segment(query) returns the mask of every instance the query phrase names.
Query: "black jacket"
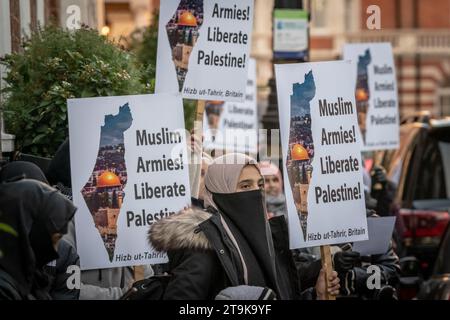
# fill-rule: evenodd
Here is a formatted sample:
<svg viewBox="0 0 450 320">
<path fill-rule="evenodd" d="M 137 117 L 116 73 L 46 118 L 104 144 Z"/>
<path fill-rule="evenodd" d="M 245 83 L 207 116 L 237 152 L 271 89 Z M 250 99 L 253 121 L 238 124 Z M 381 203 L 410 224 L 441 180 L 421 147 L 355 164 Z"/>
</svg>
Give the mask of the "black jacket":
<svg viewBox="0 0 450 320">
<path fill-rule="evenodd" d="M 44 271 L 49 275 L 51 281 L 50 292 L 49 292 L 52 299 L 57 300 L 79 300 L 80 290 L 75 288 L 73 289 L 68 288 L 67 282 L 73 274 L 67 272 L 70 266 L 80 266 L 79 257 L 75 249 L 68 242 L 63 239 L 61 239 L 58 245 L 58 254 L 59 256 L 55 263 L 44 267 Z"/>
<path fill-rule="evenodd" d="M 381 286 L 388 285 L 396 286 L 400 270 L 399 259 L 392 246 L 392 241 L 386 253 L 375 255 L 361 256 L 359 262 L 349 271 L 344 274 L 338 274 L 341 281 L 341 295 L 367 299 L 372 299 L 376 291 L 367 289 L 367 279 L 372 273 L 368 271 L 369 266 L 374 265 L 380 268 L 381 276 Z M 321 263 L 320 256 L 314 256 L 306 249 L 295 250 L 294 259 L 301 276 L 300 281 L 302 286 L 310 286 L 314 284 L 321 269 Z M 373 210 L 367 210 L 367 217 L 375 217 L 377 216 Z M 346 244 L 340 244 L 339 248 Z"/>
<path fill-rule="evenodd" d="M 378 215 L 383 216 L 392 216 L 392 205 L 395 197 L 396 191 L 396 187 L 394 183 L 390 181 L 387 181 L 384 186 L 381 190 L 372 190 L 371 195 L 376 201 L 376 206 L 374 210 L 376 211 Z"/>
<path fill-rule="evenodd" d="M 53 246 L 51 235 L 57 233 L 66 234 L 68 222 L 72 217 L 76 209 L 71 202 L 54 189 L 38 181 L 25 179 L 6 183 L 0 183 L 0 223 L 4 226 L 0 232 L 0 249 L 1 253 L 0 260 L 0 299 L 49 299 L 48 291 L 49 281 L 48 277 L 42 269 L 49 262 L 56 259 L 58 255 Z"/>
<path fill-rule="evenodd" d="M 26 298 L 31 298 L 32 296 L 31 295 L 27 296 L 22 296 L 22 295 L 18 288 L 19 288 L 19 284 L 7 273 L 1 269 L 0 270 L 0 300 L 22 300 Z"/>
<path fill-rule="evenodd" d="M 191 212 L 174 215 L 153 225 L 149 233 L 149 239 L 152 246 L 159 251 L 166 251 L 168 255 L 172 279 L 167 287 L 164 299 L 214 299 L 219 292 L 227 287 L 242 285 L 241 275 L 239 267 L 235 260 L 234 247 L 226 234 L 218 213 L 211 213 L 195 209 Z M 275 265 L 275 270 L 266 276 L 267 285 L 277 293 L 279 299 L 295 299 L 300 297 L 297 277 L 297 273 L 289 249 L 287 239 L 287 227 L 284 221 L 284 217 L 273 218 L 270 224 L 276 254 Z M 262 269 L 267 270 L 273 265 L 269 258 L 258 262 Z"/>
</svg>

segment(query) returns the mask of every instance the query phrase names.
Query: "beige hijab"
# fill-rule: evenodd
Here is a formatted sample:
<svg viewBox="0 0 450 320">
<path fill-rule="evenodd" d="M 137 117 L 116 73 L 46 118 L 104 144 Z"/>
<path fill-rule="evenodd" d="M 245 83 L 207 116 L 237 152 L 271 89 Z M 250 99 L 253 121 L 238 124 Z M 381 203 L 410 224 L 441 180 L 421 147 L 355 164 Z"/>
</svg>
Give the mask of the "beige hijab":
<svg viewBox="0 0 450 320">
<path fill-rule="evenodd" d="M 208 168 L 204 180 L 206 189 L 205 191 L 204 200 L 205 208 L 212 207 L 217 209 L 217 207 L 213 200 L 212 193 L 234 193 L 236 190 L 240 175 L 243 168 L 247 165 L 252 164 L 258 169 L 256 160 L 243 154 L 237 153 L 232 153 L 216 158 L 212 164 Z"/>
<path fill-rule="evenodd" d="M 218 209 L 216 204 L 214 203 L 212 193 L 235 193 L 242 169 L 247 165 L 254 165 L 257 169 L 259 171 L 256 160 L 243 154 L 236 153 L 232 153 L 216 158 L 208 168 L 205 177 L 205 187 L 204 202 L 205 208 L 211 207 Z M 225 231 L 231 240 L 237 250 L 242 264 L 244 283 L 248 285 L 248 269 L 245 261 L 238 243 L 226 222 L 220 214 L 221 223 L 224 227 Z"/>
</svg>

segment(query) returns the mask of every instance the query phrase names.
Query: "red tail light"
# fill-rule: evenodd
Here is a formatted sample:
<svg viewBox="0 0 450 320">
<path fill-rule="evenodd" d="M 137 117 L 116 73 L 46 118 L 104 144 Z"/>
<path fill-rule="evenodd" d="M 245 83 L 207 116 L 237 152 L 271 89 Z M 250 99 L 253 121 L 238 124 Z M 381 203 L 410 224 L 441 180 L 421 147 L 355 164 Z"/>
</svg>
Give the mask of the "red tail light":
<svg viewBox="0 0 450 320">
<path fill-rule="evenodd" d="M 403 220 L 405 228 L 403 235 L 406 238 L 438 237 L 442 236 L 449 221 L 449 213 L 441 211 L 430 211 L 418 210 L 400 209 L 400 216 Z"/>
</svg>

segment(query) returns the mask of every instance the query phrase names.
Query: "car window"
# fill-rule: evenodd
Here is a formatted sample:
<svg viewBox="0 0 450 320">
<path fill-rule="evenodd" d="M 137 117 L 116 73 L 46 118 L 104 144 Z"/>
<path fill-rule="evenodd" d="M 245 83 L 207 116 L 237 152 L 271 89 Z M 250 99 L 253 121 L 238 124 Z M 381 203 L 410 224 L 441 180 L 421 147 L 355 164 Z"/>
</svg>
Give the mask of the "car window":
<svg viewBox="0 0 450 320">
<path fill-rule="evenodd" d="M 400 177 L 402 170 L 402 165 L 407 153 L 410 149 L 410 147 L 417 138 L 417 133 L 418 134 L 422 126 L 412 125 L 405 125 L 400 127 L 400 146 L 397 150 L 392 150 L 386 155 L 383 163 L 385 167 L 388 172 L 388 178 L 397 186 L 400 182 Z"/>
<path fill-rule="evenodd" d="M 418 155 L 421 159 L 414 191 L 414 200 L 433 199 L 444 199 L 448 197 L 447 190 L 447 185 L 445 167 L 448 163 L 444 164 L 444 159 L 448 159 L 448 153 L 450 149 L 440 146 L 441 142 L 429 136 L 421 150 L 422 154 Z"/>
<path fill-rule="evenodd" d="M 409 206 L 414 199 L 415 187 L 417 184 L 418 171 L 419 165 L 419 161 L 417 161 L 422 153 L 423 147 L 423 141 L 424 133 L 415 135 L 410 144 L 407 148 L 399 168 L 398 177 L 399 175 L 399 181 L 397 189 L 397 201 L 402 201 L 404 205 Z"/>
<path fill-rule="evenodd" d="M 441 274 L 450 273 L 450 225 L 449 225 L 446 232 L 444 237 L 441 243 L 440 249 L 438 254 L 434 268 L 434 274 Z"/>
<path fill-rule="evenodd" d="M 447 198 L 449 198 L 450 200 L 450 143 L 441 141 L 440 143 L 439 141 L 439 147 L 443 161 L 444 169 L 444 177 L 446 186 L 447 194 Z"/>
</svg>

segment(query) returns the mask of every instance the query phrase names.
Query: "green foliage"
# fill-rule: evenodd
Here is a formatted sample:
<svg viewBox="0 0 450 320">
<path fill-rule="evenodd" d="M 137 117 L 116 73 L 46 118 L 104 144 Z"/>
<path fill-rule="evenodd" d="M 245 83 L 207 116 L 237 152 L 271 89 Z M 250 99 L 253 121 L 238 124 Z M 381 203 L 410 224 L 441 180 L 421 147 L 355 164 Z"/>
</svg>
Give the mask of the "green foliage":
<svg viewBox="0 0 450 320">
<path fill-rule="evenodd" d="M 17 232 L 10 226 L 6 224 L 2 223 L 0 223 L 0 231 L 2 231 L 6 233 L 8 233 L 16 237 L 18 236 Z"/>
<path fill-rule="evenodd" d="M 148 27 L 135 30 L 130 36 L 128 41 L 128 45 L 129 49 L 135 53 L 138 62 L 143 69 L 143 75 L 142 80 L 146 83 L 152 83 L 154 88 L 154 85 L 156 74 L 157 46 L 158 36 L 158 15 L 154 14 L 155 18 L 150 26 Z"/>
<path fill-rule="evenodd" d="M 7 129 L 16 136 L 16 147 L 22 152 L 42 156 L 52 156 L 59 145 L 68 135 L 67 109 L 66 99 L 74 98 L 148 93 L 152 91 L 151 84 L 143 78 L 136 57 L 99 35 L 97 31 L 84 28 L 74 31 L 68 31 L 54 26 L 50 26 L 39 30 L 24 41 L 23 52 L 8 55 L 1 59 L 0 63 L 6 66 L 9 72 L 5 78 L 7 86 L 1 91 L 6 95 L 3 105 Z"/>
<path fill-rule="evenodd" d="M 3 232 L 8 233 L 14 236 L 14 237 L 18 237 L 18 235 L 17 231 L 12 228 L 12 227 L 7 224 L 3 223 L 0 223 L 0 232 Z M 4 257 L 2 250 L 0 250 L 0 259 Z M 0 210 L 0 214 L 1 216 L 1 212 Z"/>
<path fill-rule="evenodd" d="M 193 129 L 194 125 L 195 116 L 196 112 L 197 100 L 190 100 L 184 99 L 183 102 L 184 108 L 184 112 L 185 124 L 186 130 L 190 131 Z"/>
</svg>

